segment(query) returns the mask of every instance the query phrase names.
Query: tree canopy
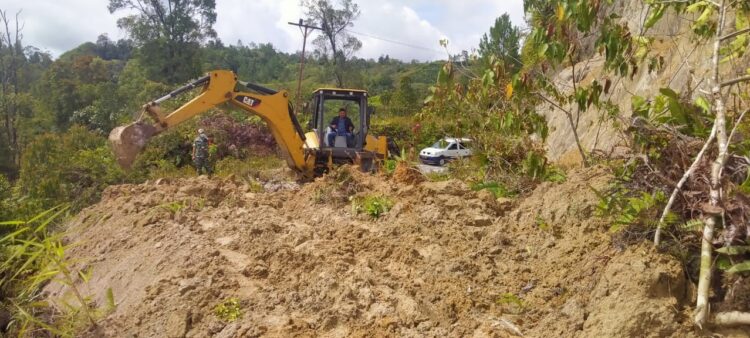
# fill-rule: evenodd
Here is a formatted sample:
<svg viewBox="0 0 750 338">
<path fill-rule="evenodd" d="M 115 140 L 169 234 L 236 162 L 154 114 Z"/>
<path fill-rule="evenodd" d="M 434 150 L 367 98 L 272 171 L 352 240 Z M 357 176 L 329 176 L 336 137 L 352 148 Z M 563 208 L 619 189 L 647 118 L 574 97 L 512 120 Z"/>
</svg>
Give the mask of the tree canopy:
<svg viewBox="0 0 750 338">
<path fill-rule="evenodd" d="M 200 44 L 207 39 L 217 37 L 212 25 L 216 22 L 215 0 L 156 0 L 152 1 L 132 0 L 110 0 L 108 8 L 111 13 L 124 10 L 136 13 L 118 19 L 118 26 L 127 31 L 136 44 L 140 47 L 139 52 L 143 58 L 150 61 L 143 64 L 148 68 L 149 78 L 159 80 L 171 83 L 181 82 L 196 76 L 200 73 L 200 60 L 198 55 Z"/>
<path fill-rule="evenodd" d="M 502 60 L 508 70 L 514 72 L 520 69 L 521 64 L 519 51 L 520 45 L 520 29 L 512 24 L 509 15 L 506 13 L 496 19 L 494 25 L 490 28 L 489 35 L 486 32 L 481 39 L 479 45 L 479 51 L 480 55 L 486 62 L 493 56 Z"/>
<path fill-rule="evenodd" d="M 352 26 L 354 21 L 360 14 L 359 6 L 351 0 L 340 0 L 338 9 L 330 0 L 304 0 L 305 14 L 307 17 L 307 23 L 316 25 L 320 28 L 322 33 L 314 39 L 313 43 L 319 56 L 331 60 L 338 87 L 343 87 L 344 78 L 343 73 L 346 60 L 352 57 L 354 53 L 362 47 L 361 41 L 349 33 L 346 29 Z"/>
</svg>

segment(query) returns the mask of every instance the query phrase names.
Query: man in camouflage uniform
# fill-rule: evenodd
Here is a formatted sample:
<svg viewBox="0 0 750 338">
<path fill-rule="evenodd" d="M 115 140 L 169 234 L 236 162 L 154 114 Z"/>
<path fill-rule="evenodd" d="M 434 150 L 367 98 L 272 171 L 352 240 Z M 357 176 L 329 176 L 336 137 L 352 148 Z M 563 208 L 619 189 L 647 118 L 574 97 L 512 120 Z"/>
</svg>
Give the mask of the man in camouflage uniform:
<svg viewBox="0 0 750 338">
<path fill-rule="evenodd" d="M 199 135 L 195 139 L 193 143 L 192 158 L 196 168 L 197 174 L 201 175 L 203 170 L 204 172 L 209 175 L 212 173 L 209 163 L 209 140 L 205 133 L 203 129 L 198 130 Z"/>
</svg>

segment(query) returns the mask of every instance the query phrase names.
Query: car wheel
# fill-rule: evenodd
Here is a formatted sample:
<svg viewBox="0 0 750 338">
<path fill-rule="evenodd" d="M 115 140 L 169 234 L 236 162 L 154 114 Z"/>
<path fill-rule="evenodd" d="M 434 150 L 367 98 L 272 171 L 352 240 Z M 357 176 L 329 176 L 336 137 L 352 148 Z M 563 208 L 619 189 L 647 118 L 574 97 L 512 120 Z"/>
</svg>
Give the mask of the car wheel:
<svg viewBox="0 0 750 338">
<path fill-rule="evenodd" d="M 439 164 L 440 166 L 444 166 L 446 163 L 446 161 L 444 157 L 441 157 L 439 160 Z"/>
</svg>

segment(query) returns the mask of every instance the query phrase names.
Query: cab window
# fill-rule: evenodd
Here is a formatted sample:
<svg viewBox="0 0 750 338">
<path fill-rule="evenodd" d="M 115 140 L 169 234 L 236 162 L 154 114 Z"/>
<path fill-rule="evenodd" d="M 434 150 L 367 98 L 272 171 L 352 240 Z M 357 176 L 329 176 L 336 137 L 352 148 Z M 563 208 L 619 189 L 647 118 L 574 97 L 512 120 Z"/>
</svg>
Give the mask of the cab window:
<svg viewBox="0 0 750 338">
<path fill-rule="evenodd" d="M 447 150 L 456 150 L 458 146 L 457 145 L 456 143 L 451 143 L 449 147 L 448 146 Z"/>
<path fill-rule="evenodd" d="M 330 99 L 326 99 L 324 102 L 323 112 L 324 124 L 324 128 L 329 126 L 333 119 L 338 115 L 339 109 L 343 108 L 346 109 L 347 115 L 352 122 L 355 128 L 355 132 L 358 132 L 359 126 L 359 118 L 360 120 L 359 111 L 360 109 L 359 102 L 350 100 Z"/>
<path fill-rule="evenodd" d="M 433 148 L 438 149 L 442 149 L 446 148 L 447 144 L 446 140 L 440 139 L 431 146 Z"/>
</svg>

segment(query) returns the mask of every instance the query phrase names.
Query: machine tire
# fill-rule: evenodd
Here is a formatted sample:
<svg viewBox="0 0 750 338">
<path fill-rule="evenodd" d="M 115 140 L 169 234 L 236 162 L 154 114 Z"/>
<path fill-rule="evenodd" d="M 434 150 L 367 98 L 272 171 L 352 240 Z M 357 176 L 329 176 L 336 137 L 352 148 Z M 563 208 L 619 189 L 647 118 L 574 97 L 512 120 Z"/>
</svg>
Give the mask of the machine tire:
<svg viewBox="0 0 750 338">
<path fill-rule="evenodd" d="M 440 157 L 439 162 L 438 162 L 440 166 L 444 166 L 446 163 L 446 159 L 444 157 Z"/>
</svg>

